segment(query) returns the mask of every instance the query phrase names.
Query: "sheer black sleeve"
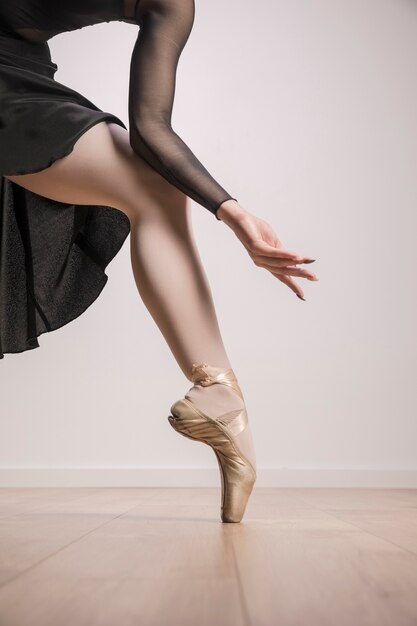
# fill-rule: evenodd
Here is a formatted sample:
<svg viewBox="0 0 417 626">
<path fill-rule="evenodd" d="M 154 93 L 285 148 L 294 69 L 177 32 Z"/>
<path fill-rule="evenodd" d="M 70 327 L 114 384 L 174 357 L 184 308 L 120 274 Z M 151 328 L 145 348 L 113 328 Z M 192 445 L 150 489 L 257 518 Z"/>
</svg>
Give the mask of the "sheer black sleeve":
<svg viewBox="0 0 417 626">
<path fill-rule="evenodd" d="M 135 152 L 172 184 L 215 215 L 218 208 L 226 199 L 235 199 L 217 182 L 173 129 L 171 123 L 178 60 L 191 32 L 195 14 L 194 0 L 140 0 L 136 3 L 135 20 L 140 27 L 131 58 L 129 92 L 129 123 L 130 143 Z"/>
</svg>

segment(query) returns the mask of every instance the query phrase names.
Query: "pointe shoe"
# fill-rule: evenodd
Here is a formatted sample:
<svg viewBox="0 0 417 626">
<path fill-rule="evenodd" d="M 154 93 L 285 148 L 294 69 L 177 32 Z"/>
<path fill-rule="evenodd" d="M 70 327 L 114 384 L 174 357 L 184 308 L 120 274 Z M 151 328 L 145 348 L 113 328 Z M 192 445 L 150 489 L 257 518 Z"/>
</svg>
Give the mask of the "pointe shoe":
<svg viewBox="0 0 417 626">
<path fill-rule="evenodd" d="M 182 398 L 174 403 L 170 408 L 172 415 L 168 416 L 169 423 L 178 432 L 188 438 L 203 442 L 211 447 L 216 454 L 221 476 L 221 522 L 240 522 L 244 514 L 248 500 L 257 477 L 255 468 L 252 464 L 243 454 L 233 438 L 246 427 L 248 420 L 246 408 L 223 415 L 218 418 L 212 418 L 206 415 L 201 411 L 187 398 Z M 197 364 L 193 363 L 191 378 L 194 384 L 206 386 L 216 383 L 229 385 L 243 400 L 243 396 L 232 369 L 223 369 L 210 366 L 205 363 Z"/>
</svg>

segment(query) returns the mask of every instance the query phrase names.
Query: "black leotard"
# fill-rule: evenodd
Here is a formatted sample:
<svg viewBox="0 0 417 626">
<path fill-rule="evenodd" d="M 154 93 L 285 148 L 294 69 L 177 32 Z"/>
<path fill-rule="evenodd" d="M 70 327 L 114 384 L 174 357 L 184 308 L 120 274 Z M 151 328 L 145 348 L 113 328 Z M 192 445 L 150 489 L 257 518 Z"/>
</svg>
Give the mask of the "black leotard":
<svg viewBox="0 0 417 626">
<path fill-rule="evenodd" d="M 131 57 L 129 95 L 129 136 L 131 147 L 168 181 L 215 215 L 220 204 L 232 197 L 211 175 L 171 126 L 171 118 L 175 89 L 176 71 L 179 57 L 192 29 L 195 13 L 194 0 L 0 0 L 0 23 L 8 27 L 14 35 L 36 42 L 44 42 L 61 33 L 104 22 L 119 21 L 139 25 L 139 31 Z"/>
</svg>

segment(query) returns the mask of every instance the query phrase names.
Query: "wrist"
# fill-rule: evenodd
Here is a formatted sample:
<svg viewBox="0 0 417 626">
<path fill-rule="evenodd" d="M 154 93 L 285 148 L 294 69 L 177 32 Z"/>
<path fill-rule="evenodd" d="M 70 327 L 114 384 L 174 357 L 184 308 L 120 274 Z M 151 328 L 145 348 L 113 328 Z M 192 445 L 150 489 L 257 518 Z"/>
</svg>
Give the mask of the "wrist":
<svg viewBox="0 0 417 626">
<path fill-rule="evenodd" d="M 227 199 L 220 205 L 216 211 L 216 217 L 221 220 L 225 222 L 232 218 L 235 218 L 242 215 L 246 211 L 240 205 L 237 200 L 233 199 Z"/>
</svg>

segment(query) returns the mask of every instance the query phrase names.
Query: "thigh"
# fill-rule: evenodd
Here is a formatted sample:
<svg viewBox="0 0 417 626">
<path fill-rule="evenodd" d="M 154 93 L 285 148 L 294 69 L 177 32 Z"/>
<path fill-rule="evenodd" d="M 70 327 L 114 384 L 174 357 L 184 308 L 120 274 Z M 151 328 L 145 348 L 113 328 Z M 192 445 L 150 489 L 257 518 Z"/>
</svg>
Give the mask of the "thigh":
<svg viewBox="0 0 417 626">
<path fill-rule="evenodd" d="M 112 206 L 125 212 L 130 219 L 137 217 L 139 213 L 157 202 L 156 198 L 172 193 L 174 188 L 134 152 L 130 145 L 128 131 L 114 122 L 102 121 L 85 131 L 75 143 L 73 149 L 68 155 L 57 160 L 46 169 L 35 173 L 4 177 L 39 195 L 59 201 L 72 204 Z"/>
</svg>

